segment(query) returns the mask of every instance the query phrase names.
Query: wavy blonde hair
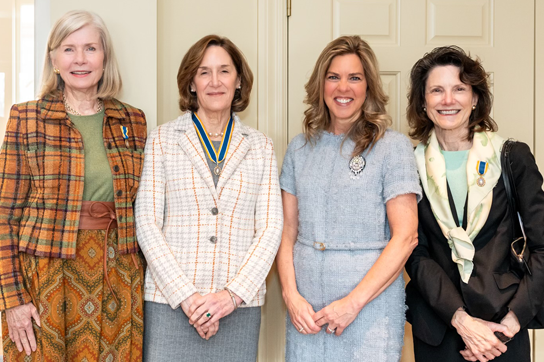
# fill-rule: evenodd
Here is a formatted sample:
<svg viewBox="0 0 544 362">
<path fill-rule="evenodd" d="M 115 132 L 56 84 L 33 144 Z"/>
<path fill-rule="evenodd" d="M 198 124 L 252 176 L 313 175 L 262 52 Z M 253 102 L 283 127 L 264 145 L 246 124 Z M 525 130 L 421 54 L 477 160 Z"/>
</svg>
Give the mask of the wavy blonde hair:
<svg viewBox="0 0 544 362">
<path fill-rule="evenodd" d="M 81 10 L 75 10 L 66 13 L 55 23 L 49 35 L 45 57 L 40 89 L 38 97 L 42 98 L 45 96 L 58 96 L 64 89 L 65 84 L 61 76 L 54 73 L 52 62 L 52 56 L 64 40 L 70 35 L 76 31 L 88 25 L 94 26 L 99 32 L 104 52 L 104 72 L 98 84 L 98 97 L 104 99 L 108 99 L 116 97 L 120 93 L 122 86 L 122 81 L 117 62 L 113 49 L 111 38 L 107 28 L 104 22 L 100 16 L 92 12 Z"/>
<path fill-rule="evenodd" d="M 330 112 L 324 100 L 324 88 L 325 78 L 332 61 L 336 56 L 355 54 L 361 61 L 367 83 L 366 99 L 363 104 L 361 115 L 352 125 L 346 136 L 355 142 L 354 155 L 360 154 L 368 148 L 372 148 L 377 141 L 383 136 L 386 130 L 391 123 L 391 118 L 386 112 L 385 107 L 388 101 L 388 96 L 383 92 L 377 59 L 369 44 L 357 36 L 342 36 L 330 42 L 321 53 L 317 61 L 312 74 L 305 87 L 307 94 L 304 102 L 310 106 L 304 113 L 303 129 L 307 142 L 314 143 L 321 131 L 328 130 L 331 123 Z"/>
</svg>

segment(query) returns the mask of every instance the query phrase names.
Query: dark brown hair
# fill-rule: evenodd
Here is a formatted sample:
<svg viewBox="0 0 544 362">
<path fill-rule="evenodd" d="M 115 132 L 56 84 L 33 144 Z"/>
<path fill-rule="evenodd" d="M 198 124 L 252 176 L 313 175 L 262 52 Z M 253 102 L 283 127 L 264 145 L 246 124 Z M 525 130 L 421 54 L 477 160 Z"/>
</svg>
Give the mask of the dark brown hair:
<svg viewBox="0 0 544 362">
<path fill-rule="evenodd" d="M 184 112 L 188 110 L 195 112 L 198 110 L 198 105 L 196 93 L 191 93 L 191 84 L 204 57 L 205 51 L 211 46 L 218 46 L 224 49 L 230 55 L 240 80 L 241 88 L 236 90 L 231 106 L 231 112 L 240 112 L 246 109 L 249 103 L 253 80 L 253 75 L 243 54 L 228 38 L 215 35 L 208 35 L 196 42 L 187 52 L 183 58 L 180 65 L 177 76 L 177 80 L 180 97 L 179 103 L 180 109 Z"/>
<path fill-rule="evenodd" d="M 383 135 L 391 122 L 391 117 L 387 115 L 385 107 L 388 101 L 388 97 L 383 90 L 376 57 L 369 45 L 358 36 L 342 36 L 330 42 L 322 52 L 317 61 L 312 74 L 305 87 L 307 94 L 304 102 L 310 106 L 304 113 L 305 114 L 303 125 L 306 140 L 311 143 L 318 137 L 320 131 L 329 129 L 331 121 L 329 110 L 324 100 L 324 88 L 325 78 L 334 57 L 343 55 L 354 54 L 361 60 L 367 84 L 366 99 L 363 104 L 360 118 L 354 122 L 346 136 L 350 138 L 356 143 L 353 155 L 359 154 L 369 147 L 373 146 Z"/>
<path fill-rule="evenodd" d="M 470 113 L 468 139 L 472 140 L 474 132 L 489 131 L 497 131 L 498 127 L 490 115 L 493 99 L 488 84 L 488 76 L 483 67 L 479 58 L 473 59 L 457 46 L 438 47 L 427 53 L 413 65 L 410 75 L 410 85 L 408 96 L 407 117 L 410 128 L 409 136 L 426 143 L 434 126 L 424 109 L 426 84 L 430 71 L 438 66 L 452 65 L 458 67 L 460 81 L 472 87 L 473 93 L 477 95 L 478 101 L 475 109 Z"/>
</svg>

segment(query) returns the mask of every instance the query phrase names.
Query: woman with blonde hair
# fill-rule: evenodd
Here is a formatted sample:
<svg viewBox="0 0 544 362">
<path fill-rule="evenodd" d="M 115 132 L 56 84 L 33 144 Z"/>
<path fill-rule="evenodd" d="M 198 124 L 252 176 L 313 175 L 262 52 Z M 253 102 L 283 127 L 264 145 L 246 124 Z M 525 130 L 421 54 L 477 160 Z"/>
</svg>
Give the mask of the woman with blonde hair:
<svg viewBox="0 0 544 362">
<path fill-rule="evenodd" d="M 0 281 L 4 361 L 139 361 L 142 357 L 143 321 L 143 265 L 135 238 L 134 216 L 132 207 L 139 181 L 146 135 L 146 122 L 143 112 L 115 99 L 121 88 L 121 80 L 108 31 L 102 19 L 96 14 L 85 11 L 71 11 L 60 18 L 52 28 L 48 41 L 39 100 L 18 104 L 12 107 L 0 158 Z"/>
<path fill-rule="evenodd" d="M 305 113 L 303 134 L 296 136 L 291 142 L 284 160 L 280 179 L 284 211 L 284 228 L 277 260 L 283 295 L 288 311 L 286 361 L 398 361 L 401 355 L 405 316 L 402 270 L 405 262 L 417 243 L 417 199 L 421 194 L 411 145 L 408 139 L 397 132 L 387 129 L 390 121 L 385 108 L 388 99 L 382 89 L 376 57 L 367 43 L 357 36 L 344 36 L 332 41 L 322 52 L 306 87 L 308 109 Z"/>
</svg>

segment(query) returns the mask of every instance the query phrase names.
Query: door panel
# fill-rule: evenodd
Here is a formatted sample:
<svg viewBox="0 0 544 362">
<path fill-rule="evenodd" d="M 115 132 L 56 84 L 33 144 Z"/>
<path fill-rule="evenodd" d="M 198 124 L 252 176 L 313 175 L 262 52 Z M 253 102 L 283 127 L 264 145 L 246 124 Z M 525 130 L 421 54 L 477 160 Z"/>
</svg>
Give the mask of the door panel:
<svg viewBox="0 0 544 362">
<path fill-rule="evenodd" d="M 436 46 L 457 45 L 481 59 L 484 67 L 490 76 L 490 83 L 495 98 L 493 116 L 499 127 L 499 133 L 504 137 L 512 137 L 525 142 L 534 148 L 534 33 L 535 27 L 534 12 L 535 0 L 516 2 L 484 0 L 363 0 L 292 0 L 292 14 L 289 20 L 288 63 L 288 140 L 302 131 L 303 112 L 308 107 L 303 103 L 305 95 L 304 87 L 310 76 L 318 56 L 327 43 L 340 35 L 359 35 L 370 44 L 378 57 L 384 89 L 391 99 L 387 109 L 393 120 L 392 128 L 407 134 L 409 129 L 405 118 L 410 69 L 417 60 Z M 402 362 L 413 361 L 413 352 L 411 330 L 407 323 Z"/>
<path fill-rule="evenodd" d="M 359 35 L 371 44 L 379 60 L 384 87 L 390 98 L 388 109 L 393 119 L 393 128 L 407 134 L 408 128 L 405 118 L 406 96 L 410 69 L 417 59 L 436 46 L 454 44 L 481 58 L 492 83 L 495 98 L 494 113 L 501 134 L 506 137 L 512 137 L 528 142 L 532 147 L 533 139 L 534 20 L 534 1 L 510 2 L 486 0 L 386 0 L 379 2 L 371 0 L 293 0 L 292 15 L 289 20 L 289 140 L 300 132 L 304 109 L 304 85 L 308 80 L 318 55 L 328 42 L 340 35 Z"/>
</svg>

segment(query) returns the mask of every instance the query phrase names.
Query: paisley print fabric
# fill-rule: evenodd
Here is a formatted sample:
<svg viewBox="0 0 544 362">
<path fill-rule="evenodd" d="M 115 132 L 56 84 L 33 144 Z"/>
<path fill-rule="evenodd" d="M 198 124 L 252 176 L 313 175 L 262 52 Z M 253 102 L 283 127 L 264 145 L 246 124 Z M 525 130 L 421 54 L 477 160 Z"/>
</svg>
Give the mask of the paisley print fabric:
<svg viewBox="0 0 544 362">
<path fill-rule="evenodd" d="M 78 235 L 75 259 L 44 258 L 21 253 L 20 259 L 24 276 L 24 284 L 40 314 L 41 328 L 34 325 L 38 348 L 30 357 L 18 352 L 15 344 L 10 340 L 5 316 L 2 312 L 2 325 L 4 357 L 4 362 L 15 361 L 84 361 L 89 362 L 142 361 L 143 326 L 143 278 L 144 272 L 143 259 L 138 255 L 129 254 L 119 255 L 117 245 L 117 229 L 112 229 L 109 234 L 105 257 L 104 254 L 104 230 L 79 230 Z M 104 276 L 104 258 L 105 258 L 111 290 Z"/>
</svg>

